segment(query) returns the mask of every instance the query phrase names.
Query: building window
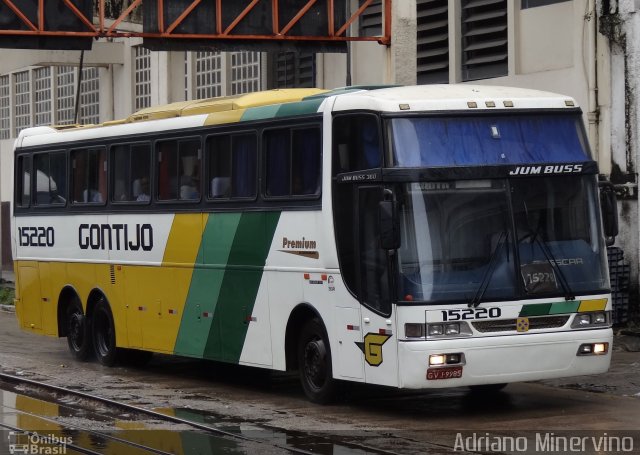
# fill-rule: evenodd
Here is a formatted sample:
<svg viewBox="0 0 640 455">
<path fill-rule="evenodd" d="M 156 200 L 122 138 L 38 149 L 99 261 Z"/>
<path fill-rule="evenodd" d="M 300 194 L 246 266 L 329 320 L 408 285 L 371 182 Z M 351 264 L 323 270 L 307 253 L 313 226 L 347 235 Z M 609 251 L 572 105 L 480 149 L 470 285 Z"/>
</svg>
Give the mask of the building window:
<svg viewBox="0 0 640 455">
<path fill-rule="evenodd" d="M 280 52 L 271 54 L 270 53 L 271 77 L 269 88 L 311 88 L 316 86 L 316 54 L 308 52 Z"/>
<path fill-rule="evenodd" d="M 256 52 L 242 51 L 244 52 L 235 52 L 231 53 L 231 94 L 233 95 L 254 92 L 260 90 L 260 53 Z"/>
<path fill-rule="evenodd" d="M 80 124 L 97 124 L 100 122 L 99 113 L 99 103 L 100 99 L 99 92 L 99 69 L 95 67 L 83 69 L 82 77 L 80 103 Z"/>
<path fill-rule="evenodd" d="M 359 36 L 381 36 L 383 32 L 382 21 L 382 0 L 373 0 L 369 6 L 363 11 L 359 18 Z M 366 0 L 359 0 L 359 4 L 360 8 L 364 4 Z"/>
<path fill-rule="evenodd" d="M 504 76 L 508 74 L 508 49 L 507 0 L 478 1 L 474 0 L 462 0 L 461 28 L 462 32 L 462 80 L 466 81 Z"/>
<path fill-rule="evenodd" d="M 449 83 L 449 77 L 448 0 L 416 0 L 417 12 L 417 84 L 442 83 Z"/>
<path fill-rule="evenodd" d="M 25 71 L 14 74 L 15 100 L 15 134 L 17 137 L 20 131 L 31 126 L 31 95 L 30 90 L 31 84 L 29 71 Z"/>
<path fill-rule="evenodd" d="M 51 82 L 51 67 L 42 67 L 34 70 L 35 96 L 35 126 L 47 125 L 51 125 L 52 121 L 51 108 L 52 103 Z"/>
<path fill-rule="evenodd" d="M 204 99 L 222 96 L 222 52 L 197 52 L 195 55 L 195 84 L 196 99 Z"/>
<path fill-rule="evenodd" d="M 10 99 L 10 84 L 9 86 L 10 79 L 8 75 L 0 76 L 0 139 L 8 139 L 11 137 L 10 120 L 11 108 Z"/>
<path fill-rule="evenodd" d="M 134 107 L 136 111 L 142 109 L 146 108 L 151 106 L 151 52 L 143 47 L 141 46 L 134 46 L 134 50 L 135 92 Z"/>
<path fill-rule="evenodd" d="M 74 67 L 66 66 L 57 67 L 57 74 L 56 78 L 57 84 L 57 98 L 56 102 L 57 110 L 57 116 L 56 123 L 62 125 L 67 124 L 71 124 L 75 122 L 75 71 Z"/>
<path fill-rule="evenodd" d="M 525 9 L 530 8 L 543 6 L 570 1 L 571 0 L 521 0 L 521 9 Z"/>
</svg>

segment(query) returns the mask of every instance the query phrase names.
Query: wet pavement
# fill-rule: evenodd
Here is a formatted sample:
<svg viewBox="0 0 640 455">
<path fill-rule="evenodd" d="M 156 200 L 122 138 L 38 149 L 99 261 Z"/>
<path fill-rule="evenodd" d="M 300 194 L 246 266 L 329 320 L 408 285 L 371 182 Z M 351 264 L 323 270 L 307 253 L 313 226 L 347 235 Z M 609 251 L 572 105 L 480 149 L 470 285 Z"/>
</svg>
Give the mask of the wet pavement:
<svg viewBox="0 0 640 455">
<path fill-rule="evenodd" d="M 635 342 L 640 349 L 640 339 L 619 337 L 610 372 L 603 375 L 533 383 L 511 384 L 504 392 L 489 396 L 473 394 L 466 389 L 448 389 L 416 392 L 347 384 L 338 403 L 331 406 L 317 406 L 306 401 L 294 375 L 158 355 L 144 368 L 107 368 L 94 363 L 75 362 L 67 353 L 66 340 L 37 336 L 19 331 L 13 314 L 0 313 L 0 366 L 3 371 L 92 393 L 199 421 L 236 433 L 251 434 L 253 438 L 280 441 L 311 453 L 454 453 L 458 436 L 470 437 L 473 433 L 523 435 L 533 442 L 540 432 L 557 434 L 561 431 L 592 435 L 624 431 L 623 436 L 637 438 L 640 425 L 640 352 L 635 352 Z M 633 453 L 640 453 L 640 441 L 636 441 Z M 170 427 L 155 429 L 162 431 L 174 429 Z"/>
</svg>

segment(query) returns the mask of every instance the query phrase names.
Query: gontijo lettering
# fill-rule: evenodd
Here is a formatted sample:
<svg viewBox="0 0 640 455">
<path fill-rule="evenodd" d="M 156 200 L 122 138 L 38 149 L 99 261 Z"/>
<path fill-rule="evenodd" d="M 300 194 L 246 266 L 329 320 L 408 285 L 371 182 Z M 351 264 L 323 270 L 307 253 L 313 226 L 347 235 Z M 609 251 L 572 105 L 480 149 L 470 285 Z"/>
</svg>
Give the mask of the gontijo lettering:
<svg viewBox="0 0 640 455">
<path fill-rule="evenodd" d="M 153 227 L 149 224 L 137 224 L 133 225 L 123 224 L 81 224 L 78 231 L 79 235 L 79 245 L 81 249 L 106 250 L 124 250 L 139 251 L 137 250 L 150 251 L 153 249 Z"/>
</svg>

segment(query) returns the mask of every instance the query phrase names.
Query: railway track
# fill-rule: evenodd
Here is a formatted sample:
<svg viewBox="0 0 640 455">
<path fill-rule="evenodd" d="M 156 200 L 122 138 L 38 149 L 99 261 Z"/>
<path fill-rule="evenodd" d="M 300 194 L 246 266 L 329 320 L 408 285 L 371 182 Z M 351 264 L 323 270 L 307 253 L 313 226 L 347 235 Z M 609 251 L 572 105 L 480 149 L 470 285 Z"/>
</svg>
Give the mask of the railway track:
<svg viewBox="0 0 640 455">
<path fill-rule="evenodd" d="M 241 431 L 231 431 L 208 424 L 76 390 L 6 373 L 0 373 L 0 388 L 22 400 L 22 406 L 2 404 L 2 412 L 12 414 L 14 423 L 8 423 L 6 418 L 0 419 L 0 427 L 13 432 L 14 453 L 28 453 L 16 451 L 30 444 L 47 448 L 43 453 L 70 453 L 127 455 L 132 454 L 204 454 L 220 452 L 273 454 L 280 453 L 303 454 L 334 453 L 337 445 L 341 454 L 391 454 L 395 453 L 356 444 L 339 444 L 326 438 L 303 434 L 295 436 L 278 437 L 277 430 L 260 428 L 251 423 L 251 436 Z M 159 426 L 165 426 L 164 430 L 150 429 L 138 431 L 150 421 Z M 83 421 L 104 423 L 97 425 L 78 423 L 75 415 L 83 415 Z M 126 422 L 120 422 L 120 427 L 112 425 L 119 415 L 126 415 Z M 109 430 L 95 426 L 114 427 Z M 57 409 L 53 412 L 49 409 L 53 406 Z"/>
</svg>

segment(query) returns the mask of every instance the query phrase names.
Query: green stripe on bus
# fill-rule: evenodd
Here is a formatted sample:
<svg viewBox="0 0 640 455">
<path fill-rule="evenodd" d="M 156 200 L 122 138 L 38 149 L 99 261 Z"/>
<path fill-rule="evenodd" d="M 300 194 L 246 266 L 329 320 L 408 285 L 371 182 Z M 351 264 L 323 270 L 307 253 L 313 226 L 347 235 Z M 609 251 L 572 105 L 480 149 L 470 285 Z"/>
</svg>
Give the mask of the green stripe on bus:
<svg viewBox="0 0 640 455">
<path fill-rule="evenodd" d="M 174 350 L 178 354 L 199 357 L 203 356 L 212 323 L 214 319 L 205 315 L 214 314 L 231 249 L 241 217 L 241 213 L 215 213 L 209 215 L 201 241 L 183 314 L 179 331 Z"/>
<path fill-rule="evenodd" d="M 544 315 L 548 315 L 551 308 L 551 302 L 546 304 L 532 304 L 523 306 L 520 312 L 519 317 L 540 316 Z"/>
<path fill-rule="evenodd" d="M 249 324 L 248 319 L 252 314 L 259 286 L 263 275 L 264 267 L 271 245 L 280 214 L 279 212 L 242 213 L 231 249 L 218 299 L 213 316 L 213 321 L 204 352 L 204 357 L 238 363 L 241 355 Z"/>
<path fill-rule="evenodd" d="M 579 301 L 573 301 L 569 302 L 556 302 L 552 304 L 549 314 L 564 314 L 577 312 L 581 302 Z"/>
<path fill-rule="evenodd" d="M 300 116 L 317 113 L 320 105 L 324 99 L 315 99 L 305 101 L 288 103 L 250 108 L 247 109 L 242 116 L 241 120 L 242 122 L 246 121 L 268 119 L 280 117 Z"/>
</svg>

